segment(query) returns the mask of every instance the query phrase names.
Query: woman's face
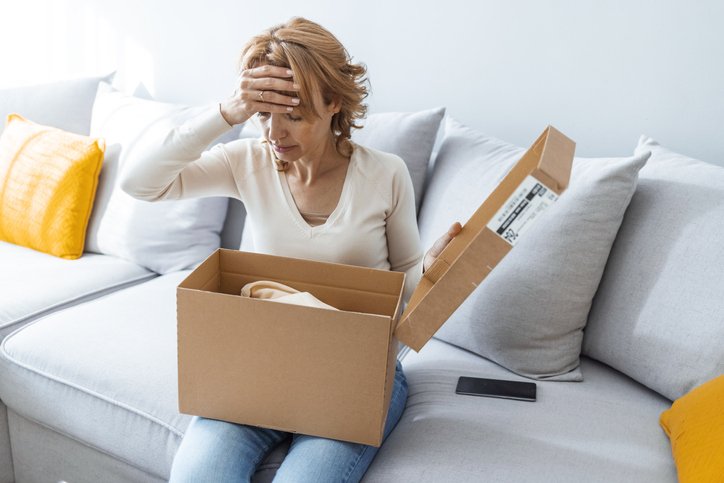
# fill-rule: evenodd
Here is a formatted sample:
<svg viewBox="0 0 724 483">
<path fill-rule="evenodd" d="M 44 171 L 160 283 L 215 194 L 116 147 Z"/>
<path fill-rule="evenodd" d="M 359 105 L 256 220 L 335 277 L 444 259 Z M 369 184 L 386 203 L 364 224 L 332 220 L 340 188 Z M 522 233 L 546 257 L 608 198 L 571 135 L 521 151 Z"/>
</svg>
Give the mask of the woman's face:
<svg viewBox="0 0 724 483">
<path fill-rule="evenodd" d="M 325 155 L 325 151 L 334 145 L 334 139 L 331 129 L 331 120 L 333 115 L 340 110 L 336 102 L 325 104 L 320 93 L 315 91 L 313 100 L 315 109 L 319 117 L 302 118 L 298 112 L 284 113 L 267 113 L 261 112 L 257 114 L 262 127 L 264 137 L 270 143 L 277 158 L 282 161 L 292 162 L 301 159 L 320 159 Z"/>
</svg>

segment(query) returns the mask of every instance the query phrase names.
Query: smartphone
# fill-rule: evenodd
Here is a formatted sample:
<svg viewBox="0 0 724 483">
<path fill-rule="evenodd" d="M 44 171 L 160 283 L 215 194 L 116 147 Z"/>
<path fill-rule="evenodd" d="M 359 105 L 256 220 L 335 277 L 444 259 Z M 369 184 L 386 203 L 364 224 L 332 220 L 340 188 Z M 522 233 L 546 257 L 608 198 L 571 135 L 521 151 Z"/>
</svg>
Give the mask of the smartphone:
<svg viewBox="0 0 724 483">
<path fill-rule="evenodd" d="M 461 376 L 458 381 L 456 392 L 458 394 L 513 399 L 527 401 L 536 401 L 536 384 L 530 382 L 490 379 Z"/>
</svg>

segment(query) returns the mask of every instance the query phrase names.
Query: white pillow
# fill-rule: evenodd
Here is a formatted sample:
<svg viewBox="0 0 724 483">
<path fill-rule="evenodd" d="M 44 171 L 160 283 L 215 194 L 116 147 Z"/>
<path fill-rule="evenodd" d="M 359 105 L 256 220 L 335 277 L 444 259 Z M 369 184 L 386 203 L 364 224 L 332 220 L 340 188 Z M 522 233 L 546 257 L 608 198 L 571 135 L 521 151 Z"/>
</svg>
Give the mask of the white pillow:
<svg viewBox="0 0 724 483">
<path fill-rule="evenodd" d="M 724 168 L 671 151 L 642 135 L 635 153 L 651 152 L 651 158 L 640 174 L 639 186 L 631 202 L 612 251 L 590 314 L 583 345 L 584 353 L 611 366 L 670 399 L 676 400 L 696 387 L 724 372 Z"/>
<path fill-rule="evenodd" d="M 117 175 L 127 158 L 146 146 L 159 142 L 168 131 L 198 113 L 200 109 L 136 98 L 117 91 L 105 83 L 100 83 L 93 108 L 90 135 L 105 138 L 109 149 L 100 180 L 96 201 L 89 225 L 86 250 L 119 257 L 134 262 L 155 272 L 163 274 L 195 266 L 220 245 L 220 235 L 228 205 L 228 199 L 223 197 L 174 201 L 148 202 L 134 199 L 119 188 Z M 229 141 L 238 135 L 239 127 L 213 143 Z"/>
<path fill-rule="evenodd" d="M 437 332 L 436 337 L 492 360 L 518 374 L 537 379 L 580 381 L 579 356 L 586 319 L 612 244 L 626 208 L 635 189 L 638 172 L 648 159 L 648 152 L 638 156 L 625 158 L 575 158 L 569 187 L 556 203 L 546 210 L 513 249 Z M 421 210 L 419 221 L 423 246 L 425 250 L 456 221 L 464 223 L 526 150 L 487 136 L 448 119 L 444 138 Z"/>
</svg>

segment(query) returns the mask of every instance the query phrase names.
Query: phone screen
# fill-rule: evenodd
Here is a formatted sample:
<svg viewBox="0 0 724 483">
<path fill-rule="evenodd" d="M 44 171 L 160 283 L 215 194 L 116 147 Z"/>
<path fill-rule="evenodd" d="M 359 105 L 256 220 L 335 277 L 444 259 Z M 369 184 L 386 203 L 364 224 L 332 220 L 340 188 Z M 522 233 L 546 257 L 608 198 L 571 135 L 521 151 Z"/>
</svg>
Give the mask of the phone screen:
<svg viewBox="0 0 724 483">
<path fill-rule="evenodd" d="M 461 376 L 458 381 L 456 392 L 458 394 L 504 398 L 529 401 L 536 401 L 536 384 L 529 382 L 490 379 Z"/>
</svg>

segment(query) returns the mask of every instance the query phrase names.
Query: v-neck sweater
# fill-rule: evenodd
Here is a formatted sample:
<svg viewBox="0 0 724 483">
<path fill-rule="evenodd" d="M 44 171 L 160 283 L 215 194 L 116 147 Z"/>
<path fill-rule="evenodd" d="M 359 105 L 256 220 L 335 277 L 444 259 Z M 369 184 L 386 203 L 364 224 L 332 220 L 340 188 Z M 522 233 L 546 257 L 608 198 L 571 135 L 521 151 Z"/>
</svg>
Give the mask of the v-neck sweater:
<svg viewBox="0 0 724 483">
<path fill-rule="evenodd" d="M 403 298 L 406 302 L 421 278 L 423 256 L 416 219 L 413 185 L 405 163 L 400 157 L 353 143 L 352 153 L 338 204 L 323 224 L 311 227 L 299 212 L 283 172 L 276 170 L 271 146 L 262 139 L 241 139 L 207 148 L 212 141 L 232 128 L 223 117 L 217 103 L 169 132 L 162 142 L 138 156 L 125 162 L 121 174 L 121 188 L 135 198 L 150 201 L 222 196 L 240 199 L 246 208 L 246 222 L 250 225 L 255 252 L 404 272 L 406 276 Z"/>
</svg>

